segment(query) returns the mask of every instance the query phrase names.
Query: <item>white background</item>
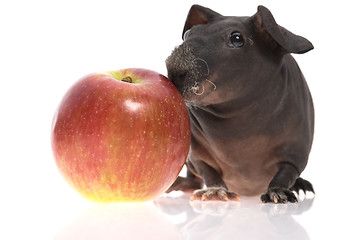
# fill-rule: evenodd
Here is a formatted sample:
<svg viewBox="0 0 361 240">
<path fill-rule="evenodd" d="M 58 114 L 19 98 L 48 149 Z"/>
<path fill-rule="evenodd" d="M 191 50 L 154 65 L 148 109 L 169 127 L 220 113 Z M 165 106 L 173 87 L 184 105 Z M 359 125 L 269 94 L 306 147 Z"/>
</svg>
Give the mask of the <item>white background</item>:
<svg viewBox="0 0 361 240">
<path fill-rule="evenodd" d="M 295 56 L 307 80 L 313 96 L 316 110 L 316 127 L 314 143 L 308 166 L 302 176 L 312 182 L 317 192 L 312 207 L 288 205 L 279 207 L 266 206 L 267 215 L 258 212 L 263 206 L 255 199 L 246 199 L 233 210 L 225 210 L 228 206 L 196 206 L 190 207 L 187 199 L 180 198 L 172 199 L 165 197 L 159 200 L 161 207 L 155 208 L 153 203 L 142 205 L 94 205 L 80 198 L 63 180 L 55 166 L 50 145 L 50 136 L 52 117 L 64 93 L 75 81 L 88 73 L 132 67 L 148 68 L 166 75 L 165 60 L 175 46 L 181 43 L 181 31 L 190 6 L 197 1 L 90 1 L 42 1 L 38 0 L 20 1 L 1 1 L 0 10 L 0 239 L 59 239 L 110 239 L 121 236 L 125 239 L 141 239 L 145 237 L 159 239 L 194 239 L 203 235 L 212 239 L 227 236 L 231 239 L 238 239 L 245 235 L 249 239 L 261 239 L 267 237 L 273 239 L 287 239 L 285 229 L 293 229 L 297 239 L 361 239 L 359 217 L 361 213 L 360 203 L 360 150 L 361 122 L 360 107 L 361 103 L 360 84 L 360 20 L 357 1 L 231 1 L 201 1 L 197 2 L 225 15 L 250 16 L 256 12 L 257 5 L 262 4 L 270 9 L 278 23 L 295 33 L 309 39 L 316 48 L 307 54 Z M 173 201 L 175 209 L 187 209 L 174 217 L 163 213 L 171 210 Z M 291 216 L 295 209 L 307 209 L 301 214 Z M 187 213 L 198 213 L 197 217 L 187 218 Z M 175 225 L 186 220 L 186 226 Z M 169 209 L 163 212 L 160 208 Z"/>
</svg>

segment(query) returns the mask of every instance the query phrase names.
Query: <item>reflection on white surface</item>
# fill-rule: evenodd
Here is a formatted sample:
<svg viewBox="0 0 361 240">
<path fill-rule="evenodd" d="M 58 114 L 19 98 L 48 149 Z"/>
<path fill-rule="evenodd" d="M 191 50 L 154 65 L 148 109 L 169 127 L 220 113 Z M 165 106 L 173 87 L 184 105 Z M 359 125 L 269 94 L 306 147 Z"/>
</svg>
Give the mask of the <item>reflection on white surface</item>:
<svg viewBox="0 0 361 240">
<path fill-rule="evenodd" d="M 96 204 L 92 205 L 64 226 L 55 237 L 56 240 L 83 239 L 155 239 L 163 239 L 167 240 L 178 239 L 274 239 L 300 240 L 310 239 L 305 229 L 293 218 L 293 214 L 299 214 L 310 209 L 313 199 L 306 199 L 297 204 L 262 204 L 258 198 L 243 198 L 241 202 L 213 202 L 189 201 L 189 194 L 178 197 L 172 197 L 165 195 L 157 199 L 153 203 L 137 204 Z"/>
<path fill-rule="evenodd" d="M 186 212 L 186 221 L 177 225 L 182 234 L 185 239 L 261 239 L 278 239 L 276 240 L 285 239 L 289 240 L 310 239 L 305 229 L 293 219 L 292 215 L 301 213 L 310 209 L 313 199 L 306 199 L 297 204 L 262 204 L 258 198 L 242 198 L 241 202 L 205 202 L 197 201 L 189 202 L 188 197 L 182 198 L 176 198 L 164 197 L 156 200 L 155 204 L 166 214 L 179 214 L 180 211 Z"/>
<path fill-rule="evenodd" d="M 183 239 L 179 230 L 158 210 L 150 203 L 146 203 L 142 204 L 95 204 L 90 206 L 67 224 L 58 233 L 55 237 L 55 240 L 96 240 L 123 239 L 152 239 L 156 240 L 163 239 Z"/>
</svg>

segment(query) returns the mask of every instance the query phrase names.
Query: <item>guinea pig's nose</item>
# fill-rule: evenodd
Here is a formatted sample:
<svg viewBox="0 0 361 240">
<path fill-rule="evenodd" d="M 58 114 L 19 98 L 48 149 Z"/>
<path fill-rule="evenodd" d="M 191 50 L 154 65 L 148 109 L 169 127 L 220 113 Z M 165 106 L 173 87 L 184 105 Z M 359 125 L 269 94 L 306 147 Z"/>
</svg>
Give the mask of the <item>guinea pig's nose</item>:
<svg viewBox="0 0 361 240">
<path fill-rule="evenodd" d="M 180 71 L 182 72 L 168 70 L 168 77 L 172 83 L 176 86 L 178 90 L 181 90 L 183 88 L 185 79 L 187 78 L 187 71 Z"/>
</svg>

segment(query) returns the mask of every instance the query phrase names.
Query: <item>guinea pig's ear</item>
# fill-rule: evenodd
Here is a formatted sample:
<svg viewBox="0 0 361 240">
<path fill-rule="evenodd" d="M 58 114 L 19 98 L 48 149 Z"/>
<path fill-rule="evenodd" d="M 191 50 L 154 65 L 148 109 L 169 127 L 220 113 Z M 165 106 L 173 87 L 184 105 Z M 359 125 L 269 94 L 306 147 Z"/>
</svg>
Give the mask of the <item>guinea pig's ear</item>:
<svg viewBox="0 0 361 240">
<path fill-rule="evenodd" d="M 277 49 L 283 53 L 299 53 L 299 54 L 307 52 L 314 48 L 311 42 L 304 38 L 300 36 L 296 35 L 284 28 L 278 25 L 275 20 L 271 12 L 267 8 L 263 6 L 259 6 L 257 13 L 253 16 L 251 18 L 256 30 L 262 39 L 264 39 L 267 46 L 276 50 Z"/>
<path fill-rule="evenodd" d="M 190 9 L 186 20 L 182 35 L 182 39 L 183 37 L 185 32 L 191 28 L 196 25 L 202 24 L 206 24 L 213 19 L 218 16 L 222 16 L 220 14 L 208 8 L 198 5 L 193 5 Z"/>
</svg>

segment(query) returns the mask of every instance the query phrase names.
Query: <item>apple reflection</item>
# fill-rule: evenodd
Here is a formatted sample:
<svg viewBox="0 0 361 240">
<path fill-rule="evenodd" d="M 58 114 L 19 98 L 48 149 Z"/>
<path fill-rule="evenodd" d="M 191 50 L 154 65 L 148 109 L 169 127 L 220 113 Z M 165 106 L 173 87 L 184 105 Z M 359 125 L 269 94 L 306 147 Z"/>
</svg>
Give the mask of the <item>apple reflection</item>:
<svg viewBox="0 0 361 240">
<path fill-rule="evenodd" d="M 183 239 L 182 235 L 175 225 L 170 222 L 163 214 L 150 203 L 135 203 L 133 204 L 94 204 L 87 208 L 71 221 L 55 236 L 55 240 L 81 240 L 128 239 L 136 240 L 140 239 L 152 239 L 156 240 L 163 239 Z"/>
</svg>

